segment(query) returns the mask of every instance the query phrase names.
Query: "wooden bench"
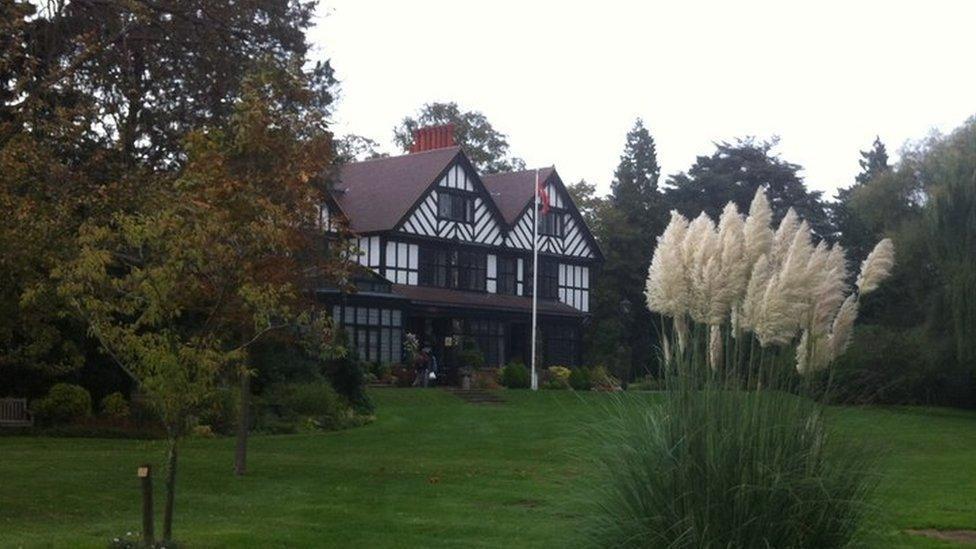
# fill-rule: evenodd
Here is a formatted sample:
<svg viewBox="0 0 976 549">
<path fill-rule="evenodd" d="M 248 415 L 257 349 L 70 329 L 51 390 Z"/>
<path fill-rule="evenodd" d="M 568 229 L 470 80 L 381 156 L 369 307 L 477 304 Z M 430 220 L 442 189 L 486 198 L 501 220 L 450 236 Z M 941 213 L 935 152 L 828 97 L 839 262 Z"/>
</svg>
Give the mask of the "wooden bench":
<svg viewBox="0 0 976 549">
<path fill-rule="evenodd" d="M 33 426 L 33 417 L 28 408 L 26 398 L 4 398 L 0 400 L 0 427 L 28 427 Z"/>
</svg>

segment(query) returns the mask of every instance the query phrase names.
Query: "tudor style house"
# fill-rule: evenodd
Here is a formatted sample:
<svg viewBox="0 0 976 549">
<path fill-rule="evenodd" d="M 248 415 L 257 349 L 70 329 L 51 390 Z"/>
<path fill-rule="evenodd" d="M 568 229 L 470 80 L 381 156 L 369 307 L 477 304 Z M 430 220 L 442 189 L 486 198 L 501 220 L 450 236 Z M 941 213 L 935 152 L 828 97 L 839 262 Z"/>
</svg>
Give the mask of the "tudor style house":
<svg viewBox="0 0 976 549">
<path fill-rule="evenodd" d="M 412 333 L 433 350 L 441 367 L 448 372 L 458 366 L 456 352 L 461 337 L 473 338 L 490 366 L 499 366 L 513 360 L 529 364 L 532 297 L 532 234 L 535 170 L 483 175 L 476 171 L 462 149 L 454 145 L 452 126 L 420 128 L 409 154 L 345 164 L 323 216 L 342 216 L 355 236 L 364 275 L 356 279 L 356 292 L 323 291 L 339 324 L 349 332 L 351 345 L 362 360 L 392 364 L 401 360 L 404 334 Z M 549 204 L 547 213 L 539 212 L 538 340 L 540 365 L 578 365 L 581 358 L 581 333 L 590 308 L 590 290 L 602 261 L 602 254 L 554 167 L 538 172 Z"/>
</svg>

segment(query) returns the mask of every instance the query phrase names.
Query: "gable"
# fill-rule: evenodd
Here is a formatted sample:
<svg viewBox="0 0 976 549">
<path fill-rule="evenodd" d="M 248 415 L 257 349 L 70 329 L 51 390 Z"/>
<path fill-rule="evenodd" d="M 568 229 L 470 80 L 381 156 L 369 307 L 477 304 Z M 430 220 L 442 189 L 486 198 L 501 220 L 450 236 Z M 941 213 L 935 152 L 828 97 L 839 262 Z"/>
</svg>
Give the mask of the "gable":
<svg viewBox="0 0 976 549">
<path fill-rule="evenodd" d="M 448 165 L 463 155 L 458 147 L 445 148 L 393 157 L 382 158 L 345 164 L 341 167 L 336 184 L 330 192 L 337 205 L 346 216 L 351 230 L 357 233 L 367 233 L 391 230 L 417 201 Z"/>
<path fill-rule="evenodd" d="M 562 236 L 538 234 L 540 252 L 577 258 L 599 258 L 601 255 L 593 237 L 576 207 L 557 174 L 553 171 L 545 181 L 544 187 L 550 199 L 550 206 L 561 216 L 563 227 Z M 506 240 L 506 245 L 515 249 L 532 250 L 533 223 L 535 216 L 532 196 L 524 206 L 512 227 Z"/>
<path fill-rule="evenodd" d="M 462 153 L 443 170 L 421 198 L 398 226 L 400 231 L 409 234 L 489 245 L 500 246 L 504 241 L 504 225 L 496 206 L 491 200 L 483 184 L 466 158 Z M 445 194 L 462 197 L 466 201 L 471 201 L 473 213 L 470 220 L 449 219 L 439 215 L 439 204 Z"/>
</svg>

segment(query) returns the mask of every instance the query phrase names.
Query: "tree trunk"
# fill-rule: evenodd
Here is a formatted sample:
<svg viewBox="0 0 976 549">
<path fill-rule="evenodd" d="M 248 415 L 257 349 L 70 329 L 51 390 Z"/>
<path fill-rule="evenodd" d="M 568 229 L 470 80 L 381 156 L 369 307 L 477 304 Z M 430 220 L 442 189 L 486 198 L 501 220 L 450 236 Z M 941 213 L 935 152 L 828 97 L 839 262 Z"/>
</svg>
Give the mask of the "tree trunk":
<svg viewBox="0 0 976 549">
<path fill-rule="evenodd" d="M 170 439 L 170 446 L 168 456 L 166 487 L 167 492 L 164 512 L 163 541 L 168 542 L 172 541 L 172 529 L 175 495 L 177 456 L 177 447 L 178 439 L 174 437 Z"/>
<path fill-rule="evenodd" d="M 250 385 L 250 375 L 246 370 L 241 372 L 240 377 L 240 398 L 237 431 L 235 454 L 235 476 L 243 476 L 246 472 L 246 464 L 247 442 L 249 431 Z"/>
</svg>

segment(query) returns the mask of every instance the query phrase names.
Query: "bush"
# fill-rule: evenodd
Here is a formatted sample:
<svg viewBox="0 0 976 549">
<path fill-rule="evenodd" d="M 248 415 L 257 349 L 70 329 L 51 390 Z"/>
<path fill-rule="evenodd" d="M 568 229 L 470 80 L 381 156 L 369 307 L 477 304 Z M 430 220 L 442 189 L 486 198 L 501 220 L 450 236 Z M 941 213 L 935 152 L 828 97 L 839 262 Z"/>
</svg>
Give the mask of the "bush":
<svg viewBox="0 0 976 549">
<path fill-rule="evenodd" d="M 283 431 L 280 422 L 290 423 L 296 431 L 312 425 L 320 429 L 331 430 L 346 427 L 351 416 L 350 412 L 340 396 L 329 384 L 320 382 L 304 384 L 282 383 L 269 386 L 261 397 L 262 421 L 258 428 L 264 430 Z"/>
<path fill-rule="evenodd" d="M 520 363 L 514 362 L 508 364 L 502 369 L 501 378 L 501 384 L 510 389 L 530 388 L 530 373 L 527 367 Z"/>
<path fill-rule="evenodd" d="M 501 386 L 499 382 L 500 376 L 500 370 L 497 368 L 489 368 L 475 371 L 473 375 L 472 383 L 472 387 L 476 389 L 481 389 L 492 390 L 497 389 Z"/>
<path fill-rule="evenodd" d="M 122 393 L 114 392 L 103 398 L 100 404 L 102 414 L 107 417 L 119 421 L 123 421 L 129 418 L 130 414 L 130 408 L 128 402 Z"/>
<path fill-rule="evenodd" d="M 193 427 L 192 432 L 192 436 L 199 438 L 214 438 L 215 434 L 213 430 L 210 425 L 201 424 Z"/>
<path fill-rule="evenodd" d="M 208 425 L 216 433 L 223 435 L 230 435 L 236 432 L 239 413 L 240 388 L 231 386 L 222 386 L 215 389 L 212 397 L 197 419 L 199 424 Z M 256 400 L 252 396 L 252 403 Z"/>
<path fill-rule="evenodd" d="M 881 403 L 904 404 L 944 404 L 957 405 L 967 401 L 969 384 L 965 370 L 953 364 L 950 350 L 944 347 L 945 341 L 937 341 L 922 328 L 905 328 L 865 325 L 856 327 L 851 346 L 836 362 L 827 395 L 833 401 L 858 404 Z"/>
<path fill-rule="evenodd" d="M 570 388 L 570 382 L 569 380 L 572 373 L 570 369 L 560 366 L 552 366 L 547 369 L 547 381 L 544 388 L 550 389 L 565 390 Z"/>
<path fill-rule="evenodd" d="M 588 495 L 593 503 L 591 533 L 595 545 L 606 547 L 846 547 L 859 528 L 876 461 L 869 453 L 855 447 L 828 444 L 821 406 L 808 399 L 773 391 L 747 392 L 728 391 L 718 385 L 704 388 L 669 392 L 663 404 L 650 406 L 638 398 L 620 398 L 612 421 L 602 423 L 596 436 L 605 437 L 597 462 L 599 474 Z"/>
<path fill-rule="evenodd" d="M 392 380 L 392 369 L 390 365 L 377 362 L 370 363 L 369 375 L 372 375 L 376 382 L 388 382 Z"/>
<path fill-rule="evenodd" d="M 359 413 L 369 413 L 373 411 L 373 405 L 366 393 L 366 373 L 368 369 L 368 364 L 359 362 L 348 356 L 344 356 L 326 362 L 324 372 L 332 389 L 342 395 Z"/>
<path fill-rule="evenodd" d="M 395 386 L 403 388 L 411 386 L 416 376 L 416 371 L 412 368 L 403 364 L 395 364 L 392 368 L 391 372 Z"/>
<path fill-rule="evenodd" d="M 44 422 L 56 424 L 61 423 L 67 423 L 87 418 L 91 415 L 92 407 L 92 401 L 89 392 L 81 386 L 64 383 L 58 383 L 51 387 L 47 395 L 36 402 L 33 410 L 37 417 Z"/>
<path fill-rule="evenodd" d="M 628 386 L 628 390 L 637 391 L 659 391 L 664 389 L 664 383 L 661 379 L 648 375 L 633 382 Z"/>
<path fill-rule="evenodd" d="M 601 365 L 592 369 L 590 373 L 591 385 L 594 390 L 603 391 L 616 391 L 620 390 L 620 384 L 618 380 L 609 374 L 605 367 Z"/>
<path fill-rule="evenodd" d="M 578 391 L 586 391 L 590 390 L 592 386 L 590 370 L 584 367 L 577 367 L 572 370 L 568 380 L 571 388 Z"/>
</svg>

